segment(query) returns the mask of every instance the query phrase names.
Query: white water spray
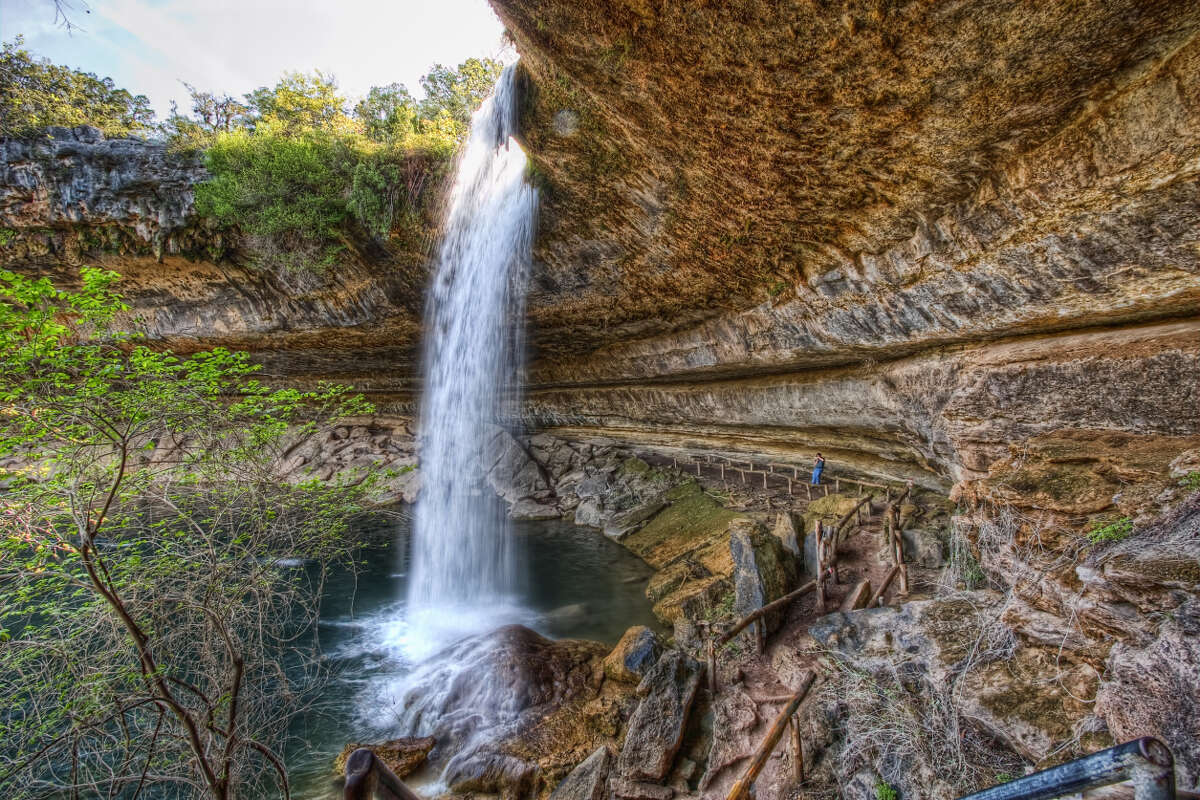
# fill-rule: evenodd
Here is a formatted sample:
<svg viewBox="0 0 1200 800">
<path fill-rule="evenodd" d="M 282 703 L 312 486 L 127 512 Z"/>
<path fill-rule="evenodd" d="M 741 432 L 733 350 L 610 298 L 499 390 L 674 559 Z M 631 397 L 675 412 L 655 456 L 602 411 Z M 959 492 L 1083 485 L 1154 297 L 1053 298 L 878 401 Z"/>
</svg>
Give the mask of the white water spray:
<svg viewBox="0 0 1200 800">
<path fill-rule="evenodd" d="M 484 481 L 488 445 L 505 401 L 514 398 L 522 365 L 524 298 L 536 210 L 536 192 L 525 180 L 527 158 L 514 138 L 518 116 L 512 65 L 501 74 L 492 97 L 485 101 L 472 118 L 468 144 L 458 165 L 439 261 L 427 308 L 420 460 L 422 487 L 414 521 L 408 616 L 408 649 L 411 656 L 422 657 L 458 639 L 517 619 L 511 599 L 515 568 L 505 516 Z"/>
</svg>

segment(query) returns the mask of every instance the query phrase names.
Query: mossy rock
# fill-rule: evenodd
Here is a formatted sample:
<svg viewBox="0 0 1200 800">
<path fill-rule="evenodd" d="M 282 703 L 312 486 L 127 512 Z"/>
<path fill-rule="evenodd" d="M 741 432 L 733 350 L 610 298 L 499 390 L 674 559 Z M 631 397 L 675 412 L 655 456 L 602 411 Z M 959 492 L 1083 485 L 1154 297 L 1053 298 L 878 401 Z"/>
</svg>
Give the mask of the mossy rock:
<svg viewBox="0 0 1200 800">
<path fill-rule="evenodd" d="M 809 503 L 803 515 L 804 529 L 801 533 L 806 534 L 813 530 L 815 522 L 819 520 L 828 523 L 833 522 L 841 518 L 851 511 L 862 499 L 861 495 L 842 493 L 835 493 L 817 499 Z"/>
<path fill-rule="evenodd" d="M 725 508 L 692 480 L 673 488 L 666 493 L 665 498 L 670 504 L 641 529 L 624 539 L 621 543 L 656 569 L 661 569 L 687 552 L 708 546 L 719 537 L 723 538 L 729 524 L 740 515 Z"/>
</svg>

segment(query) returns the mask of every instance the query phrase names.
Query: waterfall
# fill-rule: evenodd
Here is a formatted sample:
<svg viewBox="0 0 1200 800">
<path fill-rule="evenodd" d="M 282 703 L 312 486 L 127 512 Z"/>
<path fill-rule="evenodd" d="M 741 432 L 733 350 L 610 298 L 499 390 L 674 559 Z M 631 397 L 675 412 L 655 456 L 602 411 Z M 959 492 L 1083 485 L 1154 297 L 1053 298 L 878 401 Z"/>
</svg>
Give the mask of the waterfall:
<svg viewBox="0 0 1200 800">
<path fill-rule="evenodd" d="M 408 599 L 409 654 L 420 657 L 463 637 L 513 620 L 510 597 L 515 579 L 512 546 L 505 514 L 485 481 L 487 446 L 506 403 L 516 397 L 522 365 L 524 296 L 535 221 L 536 191 L 525 182 L 527 158 L 515 140 L 517 113 L 514 67 L 505 68 L 491 97 L 475 112 L 449 200 L 447 223 L 427 307 L 423 395 L 420 414 L 420 467 L 422 486 L 414 520 Z"/>
</svg>

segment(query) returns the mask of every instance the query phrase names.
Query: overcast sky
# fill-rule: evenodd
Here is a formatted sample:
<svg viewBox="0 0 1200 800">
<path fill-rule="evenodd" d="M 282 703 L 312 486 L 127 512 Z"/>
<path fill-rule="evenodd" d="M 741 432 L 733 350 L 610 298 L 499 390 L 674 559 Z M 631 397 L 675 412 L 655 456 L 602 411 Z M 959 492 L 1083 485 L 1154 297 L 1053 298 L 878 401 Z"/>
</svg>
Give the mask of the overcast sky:
<svg viewBox="0 0 1200 800">
<path fill-rule="evenodd" d="M 161 119 L 175 99 L 184 112 L 190 108 L 183 80 L 203 90 L 239 95 L 276 81 L 285 70 L 319 70 L 335 76 L 345 95 L 362 96 L 370 86 L 401 81 L 419 96 L 419 79 L 434 62 L 454 66 L 471 56 L 490 56 L 512 61 L 516 54 L 502 49 L 503 28 L 485 0 L 324 0 L 88 0 L 70 0 L 72 21 L 81 28 L 70 32 L 55 24 L 54 0 L 0 0 L 0 38 L 7 42 L 22 33 L 30 50 L 57 63 L 114 78 L 116 85 L 148 96 Z"/>
</svg>

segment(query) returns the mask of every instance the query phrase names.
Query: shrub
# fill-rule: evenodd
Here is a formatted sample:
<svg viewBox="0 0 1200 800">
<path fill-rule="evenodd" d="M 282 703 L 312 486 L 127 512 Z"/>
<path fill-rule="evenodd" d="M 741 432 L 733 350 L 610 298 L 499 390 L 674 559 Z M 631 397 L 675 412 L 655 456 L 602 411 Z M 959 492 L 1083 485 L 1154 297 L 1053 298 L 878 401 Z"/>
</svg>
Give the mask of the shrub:
<svg viewBox="0 0 1200 800">
<path fill-rule="evenodd" d="M 877 779 L 874 788 L 876 800 L 897 800 L 898 795 L 896 789 L 892 785 L 881 779 Z"/>
<path fill-rule="evenodd" d="M 298 135 L 288 135 L 268 129 L 252 133 L 242 129 L 216 135 L 206 154 L 206 165 L 213 177 L 196 187 L 196 211 L 240 230 L 258 241 L 257 254 L 265 266 L 320 270 L 333 264 L 349 242 L 369 236 L 385 240 L 398 220 L 417 221 L 432 204 L 430 189 L 449 166 L 451 147 L 404 147 L 375 144 L 357 135 L 342 135 L 314 130 Z"/>
<path fill-rule="evenodd" d="M 1088 531 L 1086 535 L 1091 544 L 1096 545 L 1123 541 L 1133 534 L 1132 520 L 1127 516 L 1105 524 L 1096 523 Z"/>
</svg>

